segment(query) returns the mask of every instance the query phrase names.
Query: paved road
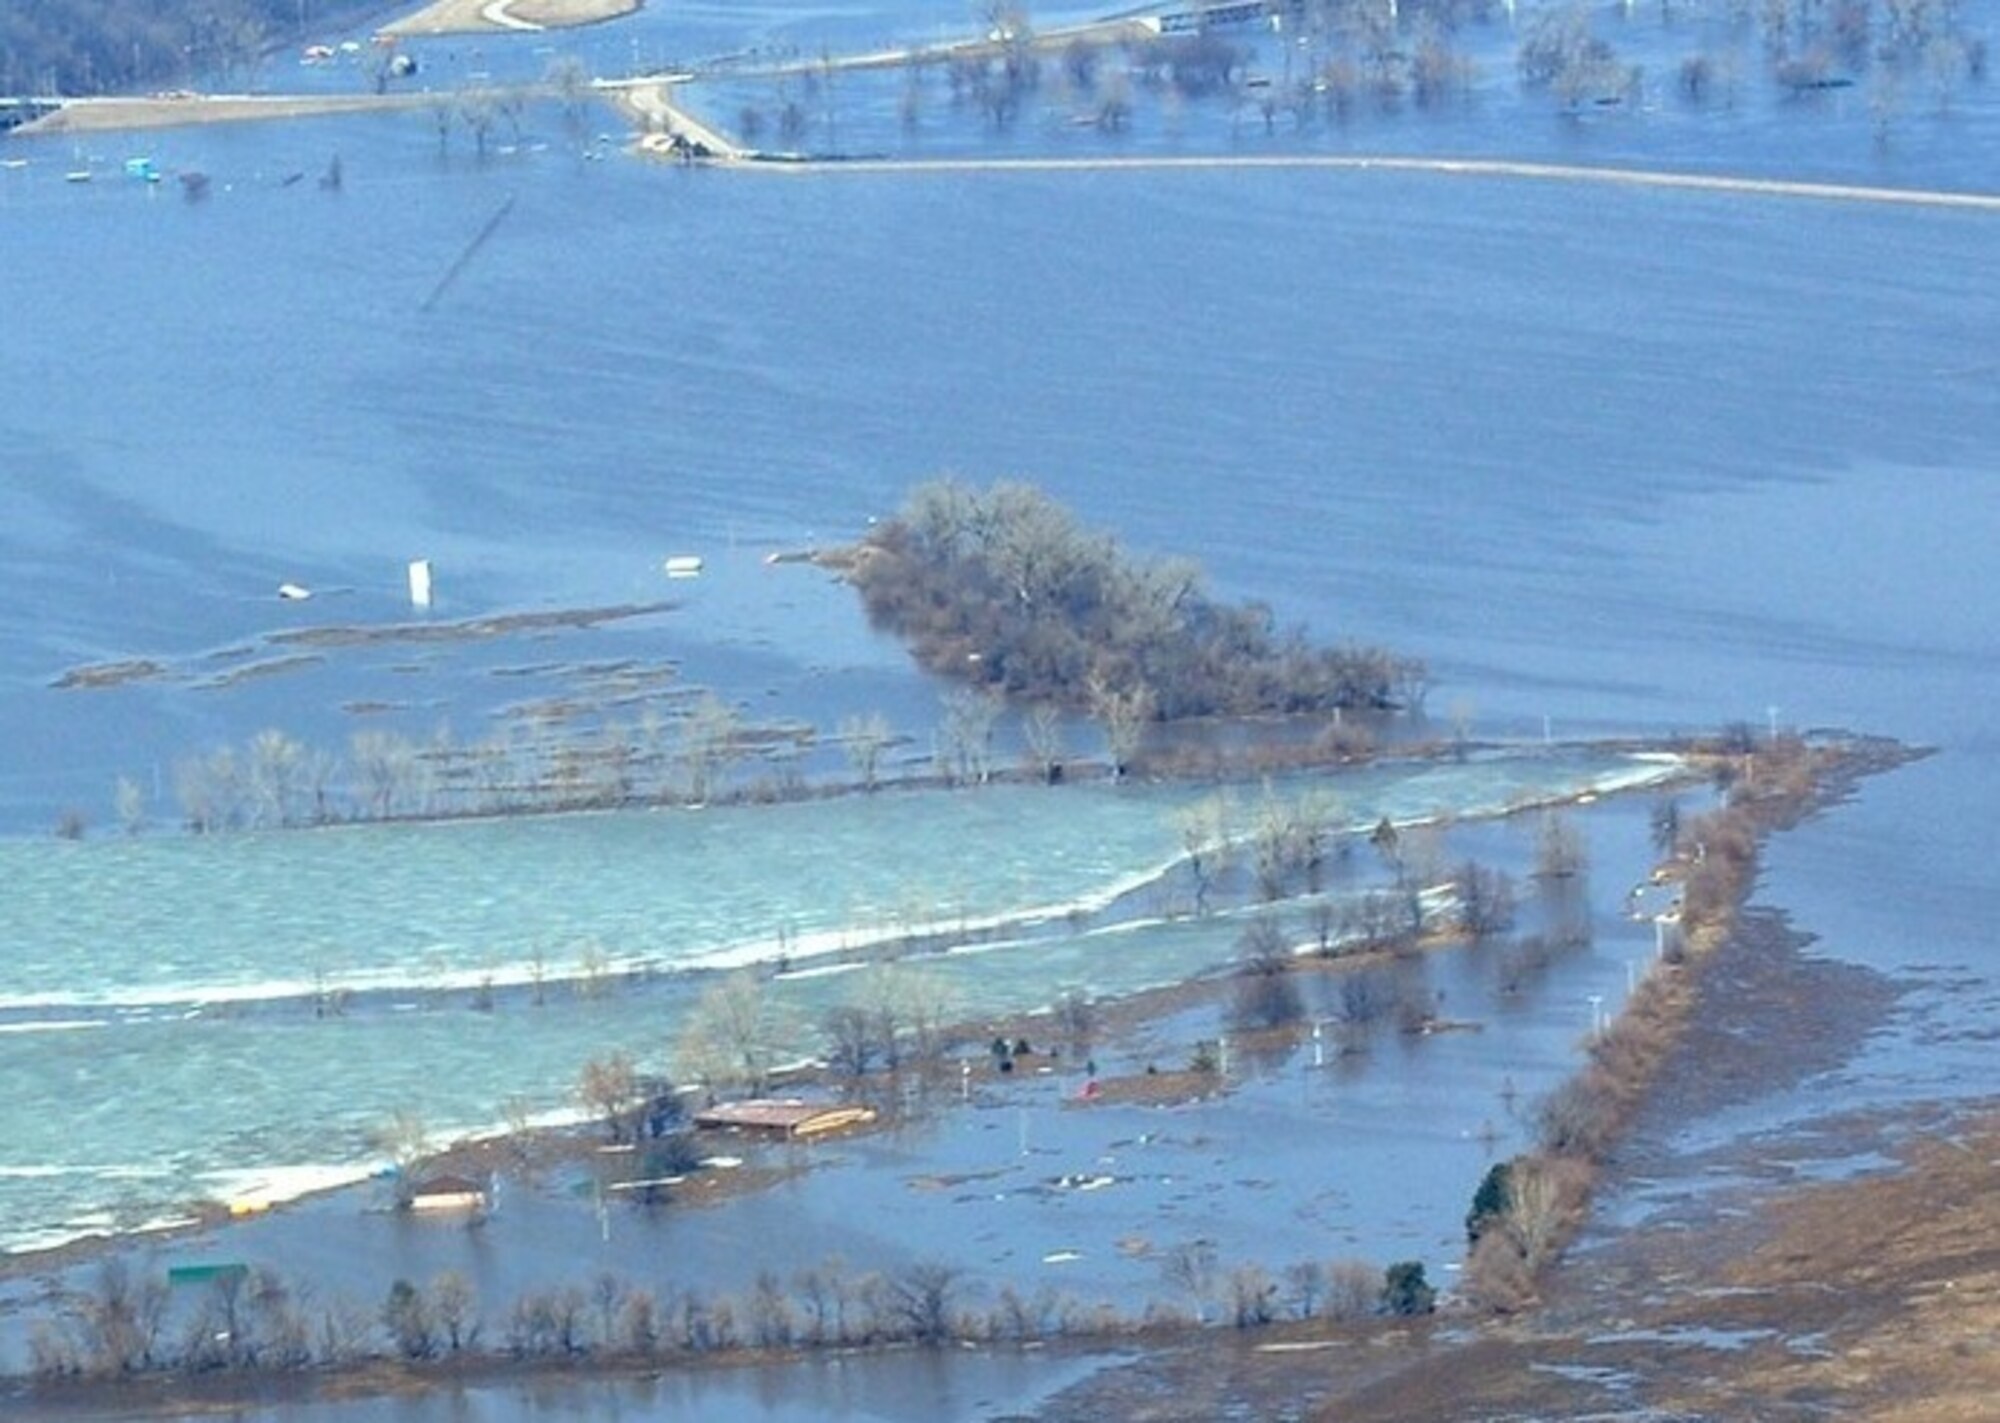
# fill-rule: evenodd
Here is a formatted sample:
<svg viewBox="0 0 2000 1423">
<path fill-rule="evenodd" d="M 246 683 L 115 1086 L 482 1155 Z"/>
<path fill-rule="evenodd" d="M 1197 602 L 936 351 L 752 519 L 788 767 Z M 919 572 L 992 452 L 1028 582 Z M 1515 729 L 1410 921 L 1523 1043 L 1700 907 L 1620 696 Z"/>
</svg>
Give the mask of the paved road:
<svg viewBox="0 0 2000 1423">
<path fill-rule="evenodd" d="M 676 137 L 704 149 L 712 161 L 735 162 L 751 157 L 753 153 L 676 104 L 673 89 L 691 76 L 677 75 L 634 80 L 600 82 L 599 90 L 616 96 L 641 122 L 648 132 L 640 145 L 657 150 Z"/>
</svg>

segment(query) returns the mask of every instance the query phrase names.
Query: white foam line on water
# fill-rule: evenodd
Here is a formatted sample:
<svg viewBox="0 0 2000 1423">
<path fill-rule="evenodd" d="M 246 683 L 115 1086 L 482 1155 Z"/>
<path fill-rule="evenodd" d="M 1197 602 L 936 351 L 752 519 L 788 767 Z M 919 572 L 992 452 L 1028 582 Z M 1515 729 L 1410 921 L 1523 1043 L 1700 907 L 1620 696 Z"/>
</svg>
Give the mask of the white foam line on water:
<svg viewBox="0 0 2000 1423">
<path fill-rule="evenodd" d="M 332 974 L 319 979 L 276 978 L 232 983 L 174 984 L 77 994 L 43 993 L 0 995 L 0 1011 L 37 1011 L 95 1009 L 116 1011 L 122 1020 L 117 1027 L 150 1021 L 155 1010 L 242 1007 L 354 995 L 417 995 L 470 992 L 482 988 L 523 988 L 538 982 L 550 986 L 670 968 L 656 959 L 633 957 L 591 965 L 583 961 L 524 960 L 497 966 L 480 965 L 419 973 L 397 966 Z M 51 1020 L 49 1024 L 0 1025 L 0 1032 L 113 1026 L 104 1020 Z"/>
<path fill-rule="evenodd" d="M 195 1177 L 202 1195 L 226 1204 L 265 1208 L 313 1194 L 363 1182 L 377 1175 L 380 1168 L 374 1165 L 349 1163 L 262 1167 L 202 1172 Z"/>
<path fill-rule="evenodd" d="M 1066 900 L 1020 910 L 906 921 L 899 923 L 851 924 L 780 939 L 759 938 L 695 954 L 672 964 L 675 970 L 722 971 L 750 967 L 783 959 L 795 963 L 833 955 L 876 949 L 914 939 L 926 940 L 983 938 L 999 930 L 1026 929 L 1104 910 L 1126 896 L 1159 881 L 1182 861 L 1177 855 L 1154 866 L 1120 876 L 1101 887 Z"/>
<path fill-rule="evenodd" d="M 124 1180 L 155 1179 L 172 1174 L 167 1168 L 152 1165 L 123 1163 L 106 1165 L 87 1164 L 35 1163 L 20 1165 L 0 1165 L 0 1179 L 48 1179 L 67 1176 L 74 1176 L 102 1180 Z"/>
<path fill-rule="evenodd" d="M 55 1250 L 79 1242 L 107 1237 L 151 1234 L 197 1226 L 201 1223 L 198 1218 L 184 1215 L 164 1215 L 149 1217 L 133 1225 L 120 1226 L 114 1217 L 106 1213 L 91 1213 L 55 1226 L 0 1235 L 0 1255 L 24 1254 Z"/>
<path fill-rule="evenodd" d="M 787 970 L 774 976 L 777 981 L 790 982 L 830 977 L 854 972 L 866 968 L 867 964 L 852 962 L 839 962 L 800 969 Z"/>
<path fill-rule="evenodd" d="M 526 959 L 413 973 L 405 965 L 359 970 L 311 979 L 288 977 L 228 983 L 140 986 L 74 994 L 55 992 L 0 995 L 0 1011 L 66 1013 L 94 1010 L 128 1014 L 180 1008 L 185 1018 L 205 1009 L 313 1000 L 344 995 L 430 995 L 583 983 L 595 978 L 692 971 L 724 971 L 781 962 L 798 966 L 784 976 L 796 979 L 812 969 L 814 960 L 879 950 L 909 940 L 987 939 L 1004 932 L 1015 945 L 1034 941 L 1011 936 L 1045 925 L 1095 914 L 1164 879 L 1186 860 L 1177 854 L 1061 901 L 1011 910 L 903 921 L 859 921 L 782 937 L 759 936 L 673 958 L 630 956 L 604 961 Z M 1486 819 L 1576 800 L 1579 796 L 1625 793 L 1669 780 L 1685 769 L 1685 759 L 1671 752 L 1627 753 L 1630 765 L 1560 786 L 1461 807 L 1451 814 L 1462 820 Z M 0 1025 L 0 1034 L 67 1031 L 128 1024 L 67 1017 Z M 1430 813 L 1393 819 L 1399 826 L 1428 825 L 1441 817 Z M 1348 835 L 1365 833 L 1370 825 L 1358 821 L 1344 826 Z M 1251 837 L 1231 836 L 1230 844 L 1247 844 Z"/>
<path fill-rule="evenodd" d="M 0 1023 L 0 1035 L 65 1032 L 103 1028 L 111 1025 L 101 1019 L 48 1019 L 6 1023 Z"/>
</svg>

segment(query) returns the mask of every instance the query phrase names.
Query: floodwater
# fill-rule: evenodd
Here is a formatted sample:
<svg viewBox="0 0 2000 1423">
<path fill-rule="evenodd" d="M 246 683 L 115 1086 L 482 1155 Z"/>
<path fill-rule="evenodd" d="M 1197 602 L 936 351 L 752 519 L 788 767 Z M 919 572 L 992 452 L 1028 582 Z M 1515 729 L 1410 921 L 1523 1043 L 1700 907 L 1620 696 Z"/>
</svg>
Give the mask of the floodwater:
<svg viewBox="0 0 2000 1423">
<path fill-rule="evenodd" d="M 440 1142 L 500 1125 L 503 1103 L 544 1118 L 573 1109 L 572 1087 L 584 1062 L 622 1044 L 649 1070 L 676 1069 L 671 1050 L 706 969 L 786 968 L 770 991 L 797 1021 L 797 1055 L 813 1052 L 824 1011 L 867 985 L 840 970 L 941 946 L 910 959 L 962 1017 L 1042 1009 L 1064 989 L 1111 996 L 1178 980 L 1227 962 L 1243 926 L 1240 913 L 1194 919 L 1171 870 L 1181 851 L 1173 812 L 1213 793 L 1208 787 L 988 787 L 972 792 L 919 791 L 765 806 L 193 837 L 162 835 L 52 845 L 23 839 L 0 844 L 10 889 L 0 930 L 18 949 L 0 979 L 0 1077 L 13 1101 L 74 1099 L 73 1111 L 23 1117 L 0 1165 L 6 1248 L 19 1250 L 164 1219 L 192 1200 L 282 1200 L 311 1188 L 364 1178 L 385 1164 L 376 1136 L 395 1111 L 417 1111 Z M 1385 816 L 1408 822 L 1448 805 L 1466 814 L 1661 777 L 1672 765 L 1601 754 L 1546 751 L 1436 766 L 1379 766 L 1332 780 L 1356 836 Z M 1246 835 L 1254 798 L 1235 812 L 1234 835 Z"/>
<path fill-rule="evenodd" d="M 1052 1356 L 1031 1352 L 956 1356 L 923 1353 L 841 1357 L 792 1367 L 684 1370 L 636 1380 L 593 1380 L 454 1387 L 414 1396 L 269 1405 L 219 1413 L 217 1417 L 275 1423 L 526 1423 L 530 1420 L 574 1418 L 726 1418 L 736 1423 L 964 1423 L 1020 1412 L 1115 1358 L 1103 1355 Z"/>
<path fill-rule="evenodd" d="M 1991 553 L 2000 524 L 1993 215 L 1852 203 L 1366 172 L 726 173 L 662 169 L 605 152 L 551 105 L 483 162 L 421 115 L 4 144 L 30 165 L 0 172 L 0 557 L 0 792 L 9 1024 L 124 1017 L 119 1026 L 0 1033 L 8 1148 L 0 1188 L 39 1193 L 22 1235 L 76 1229 L 50 1130 L 148 1132 L 146 1042 L 230 1044 L 222 1057 L 188 1053 L 175 1100 L 218 1115 L 137 1155 L 76 1159 L 123 1185 L 82 1213 L 128 1225 L 178 1197 L 157 1184 L 248 1158 L 273 1168 L 336 1165 L 221 1105 L 256 1099 L 241 1053 L 331 1117 L 352 1147 L 381 1104 L 338 1104 L 355 1061 L 451 1059 L 567 1081 L 598 1028 L 568 1005 L 555 1032 L 424 1003 L 535 958 L 667 956 L 639 862 L 678 836 L 711 872 L 661 871 L 685 898 L 725 873 L 744 895 L 695 937 L 705 948 L 981 913 L 1023 916 L 1155 875 L 1174 848 L 1156 793 L 1018 792 L 618 819 L 113 844 L 112 782 L 129 776 L 169 824 L 175 761 L 270 726 L 337 751 L 359 725 L 474 737 L 572 683 L 575 663 L 665 662 L 765 719 L 817 726 L 880 709 L 924 758 L 937 696 L 817 573 L 762 564 L 767 550 L 849 537 L 934 473 L 1031 478 L 1136 549 L 1196 555 L 1221 593 L 1266 600 L 1283 620 L 1424 654 L 1437 674 L 1431 709 L 1489 737 L 1660 732 L 1741 722 L 1876 731 L 1938 749 L 1774 845 L 1761 890 L 1832 954 L 1910 984 L 1893 1019 L 1840 1071 L 1688 1129 L 1690 1147 L 1862 1105 L 1992 1093 L 1988 1025 L 2000 984 L 1983 912 L 1997 888 L 1984 830 L 2000 788 Z M 1950 188 L 1991 181 L 1996 105 L 1984 90 L 1903 112 L 1887 146 L 1847 101 L 1553 118 L 1491 72 L 1476 104 L 1281 137 L 1287 151 L 1470 152 Z M 648 12 L 575 41 L 602 69 L 754 46 L 850 48 L 931 25 L 896 7 L 811 10 Z M 272 633 L 404 619 L 403 563 L 436 564 L 440 618 L 671 600 L 652 616 L 496 643 L 365 644 L 225 687 L 222 672 L 283 655 Z M 1454 1044 L 1389 1055 L 1346 1103 L 1395 1144 L 1402 1098 L 1449 1105 Z M 1504 1075 L 1512 1050 L 1558 1073 L 1576 1032 L 1558 1019 L 1625 973 L 1615 938 L 1479 1068 Z M 378 976 L 383 1001 L 340 1025 L 342 1052 L 271 1005 L 339 973 Z M 1484 1162 L 1460 1143 L 1433 1196 L 1389 1237 L 1438 1261 Z M 1015 1103 L 948 1119 L 924 1153 L 1002 1156 L 1028 1185 Z M 536 72 L 560 42 L 437 44 L 435 73 Z M 809 1209 L 867 1208 L 893 1142 L 845 1149 Z M 136 147 L 214 178 L 203 204 L 113 178 Z M 1237 151 L 1248 141 L 1216 116 L 1137 133 L 1140 151 Z M 1076 1240 L 1160 1217 L 1138 1184 L 1094 1193 Z M 657 1054 L 656 993 L 593 1007 L 633 1051 Z M 106 691 L 56 691 L 68 668 L 144 656 L 164 675 Z M 756 872 L 819 816 L 837 871 Z M 853 80 L 852 143 L 891 143 L 895 98 Z M 1073 1243 L 1064 1218 L 1040 1205 L 988 1252 Z M 261 873 L 281 885 L 276 918 L 218 912 Z M 440 1119 L 489 1117 L 509 1086 L 473 1078 Z M 1309 1205 L 1271 1256 L 1362 1216 Z M 585 891 L 559 875 L 618 845 L 627 871 Z M 428 310 L 424 301 L 480 228 L 509 200 L 508 216 Z M 938 108 L 924 143 L 976 153 L 986 141 Z M 1070 1161 L 1146 1130 L 1123 1120 L 1104 1142 L 1029 1132 Z M 1046 127 L 993 140 L 1007 151 L 1085 141 Z M 1139 1269 L 1084 1257 L 1092 1287 L 1133 1286 Z M 1483 1087 L 1443 1120 L 1476 1131 L 1493 1098 Z M 73 806 L 94 826 L 81 847 L 46 833 Z M 662 557 L 704 555 L 704 578 L 666 584 Z M 312 180 L 338 151 L 346 180 L 337 194 Z M 1228 953 L 1227 927 L 1174 964 Z M 1249 1093 L 1307 1090 L 1281 1071 Z M 994 952 L 970 981 L 1006 981 Z M 322 595 L 281 605 L 287 579 Z"/>
</svg>

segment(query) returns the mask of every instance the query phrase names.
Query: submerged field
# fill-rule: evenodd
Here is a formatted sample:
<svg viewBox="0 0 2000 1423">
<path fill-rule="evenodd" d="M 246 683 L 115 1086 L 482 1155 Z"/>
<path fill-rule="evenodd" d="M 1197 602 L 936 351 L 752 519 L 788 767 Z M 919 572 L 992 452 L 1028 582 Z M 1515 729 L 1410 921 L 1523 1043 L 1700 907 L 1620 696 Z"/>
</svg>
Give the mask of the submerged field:
<svg viewBox="0 0 2000 1423">
<path fill-rule="evenodd" d="M 1730 1162 L 1812 1146 L 1825 1123 L 1992 1094 L 1989 808 L 2000 787 L 1988 564 L 2000 507 L 1990 214 L 1774 196 L 1371 171 L 858 172 L 838 178 L 680 171 L 621 159 L 611 117 L 546 100 L 496 125 L 482 158 L 464 121 L 416 113 L 148 136 L 147 156 L 212 178 L 202 203 L 117 176 L 139 140 L 4 139 L 0 215 L 12 242 L 0 283 L 0 547 L 19 574 L 0 588 L 0 803 L 7 825 L 4 1188 L 21 1243 L 147 1220 L 184 1198 L 366 1169 L 368 1124 L 420 1085 L 441 1127 L 489 1122 L 506 1095 L 561 1090 L 592 1050 L 662 1051 L 680 957 L 1121 901 L 1127 913 L 946 960 L 970 1003 L 1029 1008 L 1069 983 L 1135 986 L 1228 956 L 1237 927 L 1178 922 L 1143 894 L 1177 850 L 1160 791 L 1072 787 L 676 815 L 180 839 L 174 766 L 270 727 L 335 751 L 366 727 L 463 745 L 572 712 L 590 729 L 712 689 L 757 721 L 817 728 L 878 711 L 926 762 L 938 697 L 841 597 L 762 555 L 849 538 L 936 472 L 1030 477 L 1138 550 L 1196 554 L 1226 596 L 1263 599 L 1322 638 L 1379 640 L 1431 661 L 1434 720 L 1482 739 L 1657 734 L 1726 724 L 1862 727 L 1939 749 L 1775 844 L 1758 892 L 1818 939 L 1807 956 L 1893 983 L 1897 997 L 1807 1076 L 1760 1069 L 1659 1131 L 1618 1229 Z M 1072 1268 L 1094 1288 L 1160 1289 L 1160 1267 L 1076 1243 L 1104 1232 L 1168 1240 L 1210 1187 L 1334 1177 L 1267 1237 L 1245 1227 L 1233 1251 L 1281 1264 L 1300 1251 L 1445 1253 L 1479 1171 L 1499 1077 L 1552 1077 L 1646 945 L 1611 911 L 1596 945 L 1511 1013 L 1471 959 L 1438 958 L 1435 985 L 1488 1031 L 1378 1047 L 1336 1092 L 1296 1054 L 1245 1079 L 1245 1119 L 1329 1136 L 1241 1172 L 1228 1146 L 1130 1147 L 1151 1117 L 1077 1118 L 1057 1077 L 965 1114 L 964 1138 L 856 1141 L 823 1175 L 846 1216 L 909 1200 L 925 1235 L 1029 1276 Z M 1512 86 L 1504 24 L 1468 31 L 1484 77 L 1462 103 L 1376 107 L 1267 136 L 1255 105 L 1151 103 L 1124 140 L 1072 123 L 1052 93 L 1000 133 L 928 75 L 909 131 L 897 76 L 842 75 L 807 105 L 812 146 L 948 155 L 1296 152 L 1464 154 L 1927 189 L 1977 187 L 1995 150 L 1990 89 L 1904 90 L 1886 125 L 1866 86 L 1783 96 L 1745 67 L 1737 102 L 1681 106 L 1667 76 L 1697 46 L 1757 51 L 1713 13 L 1664 27 L 1593 17 L 1648 76 L 1639 101 L 1570 115 Z M 736 51 L 852 51 L 934 28 L 900 6 L 831 15 L 774 6 L 726 14 L 653 8 L 574 41 L 598 73 Z M 648 618 L 490 640 L 362 641 L 280 661 L 271 634 L 406 622 L 405 562 L 435 560 L 440 621 L 674 602 Z M 963 1240 L 949 1195 L 910 1187 L 929 1151 L 1006 1177 L 993 1240 Z M 1615 901 L 1648 863 L 1642 799 L 1591 812 L 1599 894 Z M 538 40 L 421 50 L 440 86 L 545 70 Z M 371 1297 L 381 1282 L 350 1253 L 390 1227 L 345 1197 L 300 1215 Z M 527 1005 L 538 959 L 577 981 L 587 945 L 652 977 Z M 762 1232 L 782 1205 L 743 1203 L 656 1237 L 727 1272 L 722 1219 Z M 709 118 L 777 117 L 776 82 L 716 78 Z M 1367 1201 L 1399 1188 L 1409 1151 L 1436 1192 L 1345 1240 Z M 389 1257 L 418 1272 L 477 1243 L 416 1233 Z M 73 668 L 150 662 L 167 675 L 60 689 Z M 601 1247 L 594 1215 L 574 1202 L 548 1207 L 576 1251 Z M 119 776 L 145 793 L 148 835 L 117 838 Z M 1838 1128 L 1817 1171 L 1851 1170 L 1868 1130 Z M 1083 1194 L 1024 1190 L 1077 1173 L 1142 1178 Z M 302 1259 L 282 1216 L 236 1237 Z M 1345 1141 L 1373 1141 L 1381 1166 L 1341 1182 Z M 1482 798 L 1464 781 L 1406 802 L 1418 813 Z M 355 996 L 347 1017 L 313 1019 L 314 998 L 336 983 Z M 662 558 L 706 554 L 702 579 L 666 585 Z M 355 87 L 338 66 L 299 74 L 300 87 Z M 604 668 L 672 669 L 636 691 Z M 1387 787 L 1338 792 L 1363 819 Z M 486 977 L 503 991 L 491 1015 L 469 1006 Z M 46 835 L 73 808 L 86 843 Z"/>
</svg>

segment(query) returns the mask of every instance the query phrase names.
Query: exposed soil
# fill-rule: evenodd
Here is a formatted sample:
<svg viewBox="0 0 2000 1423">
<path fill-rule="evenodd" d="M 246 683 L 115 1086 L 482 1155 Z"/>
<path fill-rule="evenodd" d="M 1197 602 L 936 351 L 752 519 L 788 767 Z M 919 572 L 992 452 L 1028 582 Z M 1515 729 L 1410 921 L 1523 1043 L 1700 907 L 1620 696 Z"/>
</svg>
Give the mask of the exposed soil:
<svg viewBox="0 0 2000 1423">
<path fill-rule="evenodd" d="M 1860 1418 L 1928 1423 L 1988 1417 L 2000 1387 L 2000 1196 L 1991 1189 L 2000 1165 L 2000 1102 L 1816 1121 L 1786 1137 L 1736 1141 L 1691 1158 L 1680 1144 L 1686 1128 L 1729 1106 L 1775 1096 L 1850 1059 L 1897 999 L 1897 985 L 1865 970 L 1816 958 L 1778 912 L 1750 908 L 1703 966 L 1695 1009 L 1598 1187 L 1601 1201 L 1640 1191 L 1649 1213 L 1639 1224 L 1600 1224 L 1542 1281 L 1543 1305 L 1500 1320 L 1451 1311 L 1420 1321 L 1324 1322 L 1151 1338 L 1137 1363 L 1107 1370 L 1052 1400 L 1037 1416 L 1052 1423 L 1086 1419 L 1562 1419 L 1641 1413 L 1683 1418 Z M 1218 976 L 1099 1007 L 1092 1034 L 1106 1042 L 1227 991 L 1232 980 Z M 456 1169 L 546 1153 L 542 1165 L 595 1148 L 586 1135 L 562 1134 L 458 1149 L 444 1164 Z M 1105 1099 L 1201 1096 L 1214 1079 L 1174 1068 L 1099 1082 Z M 1087 1052 L 1041 1016 L 985 1025 L 982 1034 L 1037 1044 L 1018 1064 Z M 1801 1164 L 1889 1155 L 1900 1165 L 1865 1176 L 1800 1188 Z M 1905 753 L 1886 745 L 1861 748 L 1820 787 L 1822 805 L 1855 776 L 1891 764 Z M 753 1171 L 698 1176 L 693 1196 L 713 1199 L 772 1184 Z M 971 1071 L 984 1080 L 998 1065 L 975 1057 Z M 120 1397 L 117 1388 L 83 1388 L 83 1397 Z M 956 1183 L 917 1177 L 919 1189 Z"/>
<path fill-rule="evenodd" d="M 670 601 L 650 602 L 503 614 L 446 622 L 413 622 L 378 625 L 326 625 L 282 631 L 268 636 L 271 644 L 318 647 L 370 646 L 397 643 L 447 643 L 476 641 L 559 630 L 575 630 L 672 611 L 677 605 Z"/>
<path fill-rule="evenodd" d="M 57 690 L 100 689 L 119 686 L 134 682 L 156 679 L 167 675 L 168 669 L 162 664 L 151 659 L 132 659 L 81 666 L 67 671 L 51 685 Z"/>
<path fill-rule="evenodd" d="M 579 27 L 623 17 L 640 9 L 643 0 L 439 0 L 432 4 L 383 28 L 383 33 L 399 35 L 433 35 Z"/>
<path fill-rule="evenodd" d="M 198 95 L 190 93 L 71 100 L 54 112 L 17 130 L 24 135 L 155 129 L 200 124 L 270 120 L 421 107 L 434 101 L 430 94 L 415 92 L 379 94 L 263 95 Z"/>
<path fill-rule="evenodd" d="M 259 643 L 206 654 L 208 664 L 227 658 L 254 657 L 269 648 L 345 649 L 410 644 L 463 644 L 586 629 L 673 611 L 678 605 L 667 601 L 496 614 L 460 620 L 389 623 L 377 625 L 325 624 L 281 630 L 264 635 Z M 290 651 L 224 672 L 203 674 L 191 663 L 179 667 L 146 657 L 80 665 L 64 672 L 52 685 L 57 690 L 100 690 L 148 680 L 192 681 L 201 688 L 225 688 L 249 679 L 308 669 L 325 660 L 318 652 Z M 672 680 L 672 666 L 595 664 L 576 670 L 583 676 L 606 680 L 620 678 L 647 685 Z"/>
<path fill-rule="evenodd" d="M 1812 958 L 1776 912 L 1751 910 L 1703 976 L 1700 1006 L 1601 1187 L 1604 1197 L 1667 1177 L 1688 1189 L 1648 1198 L 1653 1214 L 1634 1227 L 1601 1226 L 1543 1283 L 1548 1303 L 1528 1315 L 1486 1321 L 1446 1314 L 1412 1327 L 1203 1338 L 1087 1380 L 1040 1412 L 1044 1423 L 1111 1417 L 1154 1420 L 1241 1417 L 1427 1423 L 1439 1419 L 1578 1419 L 1617 1416 L 1769 1420 L 1857 1418 L 1896 1423 L 1950 1423 L 1994 1417 L 2000 1375 L 2000 1101 L 1825 1119 L 1787 1137 L 1738 1142 L 1694 1160 L 1676 1155 L 1675 1135 L 1718 1109 L 1780 1092 L 1849 1058 L 1897 996 L 1896 986 L 1864 970 Z M 1801 1163 L 1886 1151 L 1897 1166 L 1824 1184 L 1797 1185 Z"/>
</svg>

